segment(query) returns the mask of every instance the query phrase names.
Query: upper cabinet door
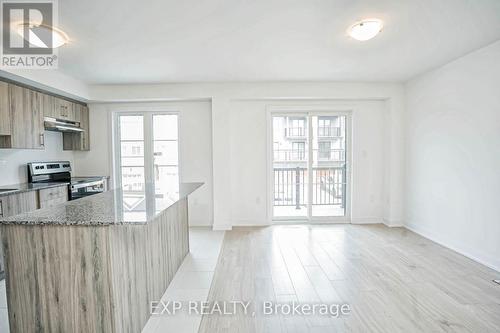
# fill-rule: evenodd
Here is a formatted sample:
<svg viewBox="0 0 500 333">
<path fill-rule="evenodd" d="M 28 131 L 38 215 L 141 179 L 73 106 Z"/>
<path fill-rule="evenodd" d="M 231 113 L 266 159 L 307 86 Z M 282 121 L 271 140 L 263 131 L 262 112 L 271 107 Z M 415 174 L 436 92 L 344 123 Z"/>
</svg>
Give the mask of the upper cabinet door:
<svg viewBox="0 0 500 333">
<path fill-rule="evenodd" d="M 4 82 L 0 82 L 0 136 L 11 135 L 11 122 L 9 102 L 9 93 L 8 84 Z"/>
<path fill-rule="evenodd" d="M 43 116 L 45 117 L 58 118 L 58 114 L 56 111 L 56 99 L 53 95 L 43 94 Z"/>
<path fill-rule="evenodd" d="M 9 83 L 9 97 L 10 105 L 11 127 L 11 136 L 10 140 L 11 148 L 34 148 L 39 149 L 44 147 L 44 129 L 43 124 L 42 97 L 40 93 L 15 85 Z"/>
<path fill-rule="evenodd" d="M 45 117 L 49 117 L 58 119 L 74 121 L 79 121 L 79 116 L 75 110 L 75 104 L 66 100 L 46 94 L 43 94 L 43 114 Z"/>
<path fill-rule="evenodd" d="M 81 150 L 87 151 L 90 150 L 90 137 L 89 114 L 89 110 L 87 106 L 80 106 L 81 113 L 81 117 L 80 126 L 84 131 L 81 135 Z"/>
<path fill-rule="evenodd" d="M 63 150 L 87 151 L 90 150 L 89 133 L 89 110 L 87 106 L 82 105 L 78 104 L 74 104 L 74 109 L 75 121 L 79 122 L 80 128 L 84 130 L 83 132 L 75 133 L 63 133 Z"/>
<path fill-rule="evenodd" d="M 33 148 L 43 149 L 45 145 L 45 141 L 44 114 L 44 94 L 36 91 L 30 90 L 30 103 L 32 112 L 33 134 L 34 132 L 33 141 Z"/>
<path fill-rule="evenodd" d="M 56 102 L 55 101 L 56 109 L 56 116 L 55 118 L 66 120 L 70 120 L 74 121 L 75 116 L 74 115 L 74 104 L 71 102 L 59 98 L 55 98 Z"/>
</svg>

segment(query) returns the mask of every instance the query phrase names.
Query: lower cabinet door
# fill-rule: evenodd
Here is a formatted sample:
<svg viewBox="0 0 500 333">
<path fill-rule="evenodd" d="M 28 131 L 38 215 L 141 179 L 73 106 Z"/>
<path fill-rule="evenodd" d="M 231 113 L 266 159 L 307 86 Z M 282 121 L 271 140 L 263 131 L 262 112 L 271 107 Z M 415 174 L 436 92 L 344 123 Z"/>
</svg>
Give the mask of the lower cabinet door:
<svg viewBox="0 0 500 333">
<path fill-rule="evenodd" d="M 67 186 L 60 186 L 58 187 L 39 190 L 39 195 L 40 209 L 51 207 L 68 201 L 68 190 Z"/>
</svg>

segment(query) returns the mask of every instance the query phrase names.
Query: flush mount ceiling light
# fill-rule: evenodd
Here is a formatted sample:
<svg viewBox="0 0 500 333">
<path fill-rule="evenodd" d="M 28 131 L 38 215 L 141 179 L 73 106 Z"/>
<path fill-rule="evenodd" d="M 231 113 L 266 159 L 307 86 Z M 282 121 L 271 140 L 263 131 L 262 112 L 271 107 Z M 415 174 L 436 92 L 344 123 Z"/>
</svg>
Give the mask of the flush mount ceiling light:
<svg viewBox="0 0 500 333">
<path fill-rule="evenodd" d="M 18 23 L 16 29 L 17 33 L 31 44 L 37 47 L 42 48 L 49 48 L 50 46 L 45 43 L 39 36 L 47 36 L 52 34 L 52 48 L 57 48 L 62 46 L 69 42 L 69 38 L 66 33 L 59 29 L 51 26 L 40 24 L 35 25 L 27 23 Z M 25 31 L 28 31 L 28 35 L 25 34 Z"/>
<path fill-rule="evenodd" d="M 366 41 L 373 38 L 382 30 L 383 26 L 383 22 L 378 19 L 373 18 L 369 19 L 366 19 L 356 23 L 351 26 L 348 30 L 348 34 L 353 38 L 359 41 Z"/>
</svg>

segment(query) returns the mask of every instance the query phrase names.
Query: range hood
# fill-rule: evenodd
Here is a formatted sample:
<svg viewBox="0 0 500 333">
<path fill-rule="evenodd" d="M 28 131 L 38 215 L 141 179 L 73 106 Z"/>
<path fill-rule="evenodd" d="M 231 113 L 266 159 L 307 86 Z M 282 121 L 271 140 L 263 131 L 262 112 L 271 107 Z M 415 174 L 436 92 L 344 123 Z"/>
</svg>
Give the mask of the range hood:
<svg viewBox="0 0 500 333">
<path fill-rule="evenodd" d="M 84 130 L 80 128 L 80 123 L 78 122 L 68 121 L 54 118 L 50 117 L 44 117 L 44 126 L 46 130 L 62 132 L 70 132 L 75 133 L 84 132 Z"/>
</svg>

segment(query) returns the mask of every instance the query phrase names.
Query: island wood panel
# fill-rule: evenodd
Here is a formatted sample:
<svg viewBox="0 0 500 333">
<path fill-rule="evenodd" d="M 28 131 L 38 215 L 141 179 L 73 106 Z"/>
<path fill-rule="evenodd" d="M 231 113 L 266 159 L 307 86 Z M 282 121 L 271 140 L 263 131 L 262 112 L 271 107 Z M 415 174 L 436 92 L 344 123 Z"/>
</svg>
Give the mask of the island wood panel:
<svg viewBox="0 0 500 333">
<path fill-rule="evenodd" d="M 150 301 L 159 301 L 189 250 L 187 199 L 181 199 L 145 225 L 73 226 L 39 225 L 35 226 L 17 225 L 1 225 L 7 272 L 6 278 L 11 332 L 140 332 L 150 316 Z"/>
<path fill-rule="evenodd" d="M 6 268 L 7 298 L 8 302 L 10 329 L 12 333 L 19 332 L 114 332 L 111 305 L 108 235 L 109 228 L 53 226 L 2 225 L 2 231 Z"/>
<path fill-rule="evenodd" d="M 5 135 L 11 135 L 11 119 L 9 103 L 9 95 L 8 84 L 4 82 L 0 82 L 0 136 Z"/>
<path fill-rule="evenodd" d="M 38 202 L 36 190 L 27 192 L 18 193 L 0 197 L 1 215 L 3 217 L 13 216 L 22 213 L 35 210 L 38 208 Z M 0 231 L 0 281 L 4 278 L 5 271 L 5 267 L 2 248 L 1 243 L 1 229 Z"/>
<path fill-rule="evenodd" d="M 116 332 L 140 332 L 150 317 L 151 302 L 160 300 L 189 250 L 188 237 L 188 222 L 187 199 L 181 199 L 162 213 L 145 227 L 136 225 L 124 226 L 113 226 L 110 238 L 113 287 Z"/>
</svg>

